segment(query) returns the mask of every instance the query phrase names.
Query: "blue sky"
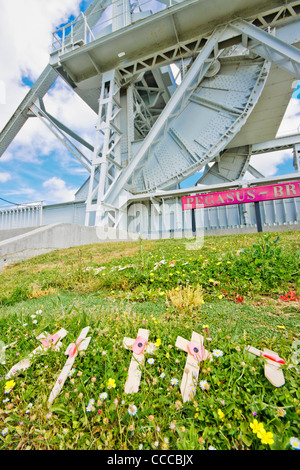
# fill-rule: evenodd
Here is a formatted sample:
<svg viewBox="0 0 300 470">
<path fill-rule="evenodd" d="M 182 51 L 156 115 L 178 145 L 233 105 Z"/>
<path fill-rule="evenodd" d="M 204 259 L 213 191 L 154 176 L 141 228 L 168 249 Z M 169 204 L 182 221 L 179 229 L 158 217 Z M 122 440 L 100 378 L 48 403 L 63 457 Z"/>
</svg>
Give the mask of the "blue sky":
<svg viewBox="0 0 300 470">
<path fill-rule="evenodd" d="M 25 0 L 0 0 L 0 10 L 2 14 L 0 18 L 0 84 L 5 86 L 5 100 L 1 99 L 0 89 L 0 130 L 4 126 L 48 62 L 51 43 L 51 34 L 56 28 L 74 19 L 80 10 L 84 11 L 92 1 L 68 0 Z M 43 201 L 47 204 L 71 201 L 76 190 L 81 186 L 88 176 L 86 171 L 39 120 L 30 118 L 0 160 L 0 205 L 7 205 L 3 199 L 16 203 Z M 59 78 L 45 98 L 46 109 L 93 145 L 93 135 L 96 116 Z M 259 170 L 267 175 L 280 175 L 294 171 L 290 152 L 284 152 L 259 163 Z M 284 133 L 295 133 L 300 126 L 300 86 L 298 82 L 284 128 Z M 182 184 L 185 188 L 199 179 L 199 174 Z M 24 24 L 29 26 L 24 29 Z"/>
</svg>

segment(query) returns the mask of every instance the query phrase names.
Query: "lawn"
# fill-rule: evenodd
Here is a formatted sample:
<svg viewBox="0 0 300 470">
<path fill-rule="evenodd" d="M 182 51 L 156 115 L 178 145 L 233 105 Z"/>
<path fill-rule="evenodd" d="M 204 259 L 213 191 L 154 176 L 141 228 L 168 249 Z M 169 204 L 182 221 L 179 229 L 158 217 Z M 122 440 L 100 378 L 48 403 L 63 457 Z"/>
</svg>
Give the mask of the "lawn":
<svg viewBox="0 0 300 470">
<path fill-rule="evenodd" d="M 2 347 L 0 370 L 0 449 L 103 450 L 253 450 L 268 449 L 293 450 L 299 448 L 299 304 L 300 290 L 299 277 L 300 241 L 298 232 L 291 231 L 268 234 L 256 234 L 206 237 L 202 249 L 191 249 L 193 245 L 185 239 L 108 243 L 57 251 L 7 267 L 0 273 L 0 351 Z M 210 356 L 199 364 L 199 376 L 188 401 L 183 400 L 180 387 L 188 354 L 175 346 L 178 335 L 190 341 L 193 331 L 204 336 L 204 345 Z M 127 394 L 124 389 L 133 352 L 124 347 L 123 338 L 136 339 L 140 328 L 149 330 L 149 340 L 155 350 L 145 352 L 145 359 L 139 369 L 140 382 L 138 392 Z M 61 391 L 50 405 L 48 401 L 52 389 L 68 357 L 65 353 L 69 344 L 75 343 L 82 329 L 89 326 L 90 343 L 85 351 L 78 351 Z M 44 332 L 53 334 L 63 327 L 68 333 L 58 351 L 48 348 L 33 356 L 29 367 L 10 378 L 6 377 L 11 368 L 40 345 L 37 336 Z M 286 382 L 276 389 L 264 375 L 265 359 L 246 352 L 248 344 L 260 350 L 266 348 L 277 353 L 286 363 L 281 366 Z"/>
</svg>

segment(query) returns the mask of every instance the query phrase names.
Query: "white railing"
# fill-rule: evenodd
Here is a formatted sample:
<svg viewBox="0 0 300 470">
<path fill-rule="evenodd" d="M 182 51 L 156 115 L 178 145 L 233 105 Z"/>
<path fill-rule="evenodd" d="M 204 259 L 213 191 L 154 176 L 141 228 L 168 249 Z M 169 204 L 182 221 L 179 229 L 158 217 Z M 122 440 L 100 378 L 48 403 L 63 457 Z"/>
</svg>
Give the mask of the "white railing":
<svg viewBox="0 0 300 470">
<path fill-rule="evenodd" d="M 121 13 L 113 13 L 112 5 L 113 1 L 105 7 L 92 12 L 87 17 L 83 12 L 73 21 L 57 29 L 52 34 L 53 38 L 52 43 L 52 52 L 58 51 L 62 54 L 67 51 L 75 49 L 77 46 L 87 44 L 99 37 L 111 33 L 109 26 L 113 24 L 126 25 L 126 20 L 122 21 L 121 17 L 126 15 L 129 12 L 125 11 Z M 154 2 L 153 0 L 137 0 L 130 2 L 130 8 L 131 22 L 134 23 L 134 14 L 141 14 L 149 10 L 152 14 L 186 0 L 163 0 Z M 94 26 L 90 27 L 91 23 Z M 98 16 L 99 20 L 97 21 Z"/>
<path fill-rule="evenodd" d="M 43 202 L 36 202 L 34 203 L 23 204 L 21 205 L 9 206 L 0 207 L 0 230 L 8 230 L 16 228 L 37 227 L 42 225 L 43 209 Z"/>
</svg>

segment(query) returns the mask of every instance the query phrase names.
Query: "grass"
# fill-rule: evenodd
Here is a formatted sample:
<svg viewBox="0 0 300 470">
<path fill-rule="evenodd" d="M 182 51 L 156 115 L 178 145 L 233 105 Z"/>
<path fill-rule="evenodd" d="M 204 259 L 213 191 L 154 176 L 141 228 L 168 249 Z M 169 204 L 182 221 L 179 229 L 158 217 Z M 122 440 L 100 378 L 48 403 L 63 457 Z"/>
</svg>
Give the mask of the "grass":
<svg viewBox="0 0 300 470">
<path fill-rule="evenodd" d="M 8 346 L 0 366 L 0 449 L 61 449 L 187 450 L 215 448 L 221 450 L 293 449 L 299 445 L 299 408 L 300 394 L 298 386 L 299 368 L 299 233 L 291 231 L 278 233 L 207 237 L 201 250 L 189 250 L 186 240 L 168 240 L 110 243 L 56 251 L 7 268 L 0 273 L 0 342 Z M 184 404 L 180 392 L 180 384 L 186 361 L 186 353 L 174 347 L 178 335 L 190 340 L 192 330 L 205 335 L 205 346 L 213 355 L 213 360 L 200 363 L 199 379 L 193 399 Z M 150 330 L 149 340 L 157 345 L 155 353 L 147 356 L 142 368 L 140 388 L 137 394 L 125 394 L 124 389 L 132 353 L 123 347 L 123 337 L 136 338 L 139 327 Z M 90 326 L 91 341 L 87 350 L 76 358 L 72 373 L 52 406 L 47 405 L 50 392 L 66 360 L 65 350 L 70 343 L 75 341 L 84 326 Z M 36 337 L 42 332 L 54 333 L 63 327 L 69 332 L 59 352 L 48 351 L 33 358 L 31 367 L 17 374 L 10 385 L 4 376 L 16 362 L 27 357 L 39 344 Z M 286 363 L 283 367 L 285 386 L 276 389 L 264 376 L 264 360 L 250 354 L 244 350 L 250 344 L 259 349 L 267 348 L 279 353 Z M 257 434 L 253 424 L 255 419 L 269 435 Z"/>
</svg>

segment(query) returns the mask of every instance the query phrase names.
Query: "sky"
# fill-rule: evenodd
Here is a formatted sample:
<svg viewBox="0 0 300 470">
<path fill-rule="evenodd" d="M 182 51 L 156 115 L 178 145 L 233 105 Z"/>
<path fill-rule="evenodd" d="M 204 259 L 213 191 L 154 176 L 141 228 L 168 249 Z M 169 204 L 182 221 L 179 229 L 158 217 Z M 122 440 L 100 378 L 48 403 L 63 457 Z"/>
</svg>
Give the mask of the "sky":
<svg viewBox="0 0 300 470">
<path fill-rule="evenodd" d="M 0 0 L 0 131 L 4 127 L 35 81 L 48 63 L 52 40 L 52 32 L 61 25 L 67 23 L 88 7 L 92 0 Z M 88 176 L 87 172 L 38 118 L 30 118 L 0 159 L 0 206 L 7 205 L 7 201 L 16 203 L 35 202 L 43 201 L 44 205 L 72 201 L 76 192 Z M 96 115 L 61 79 L 57 79 L 54 85 L 45 97 L 44 101 L 47 111 L 53 115 L 93 145 Z M 268 154 L 266 158 L 253 158 L 252 164 L 266 176 L 285 174 L 294 171 L 291 152 L 283 151 L 272 155 Z M 293 134 L 300 131 L 300 88 L 299 81 L 278 134 L 279 135 Z M 195 182 L 191 179 L 191 185 Z"/>
</svg>

